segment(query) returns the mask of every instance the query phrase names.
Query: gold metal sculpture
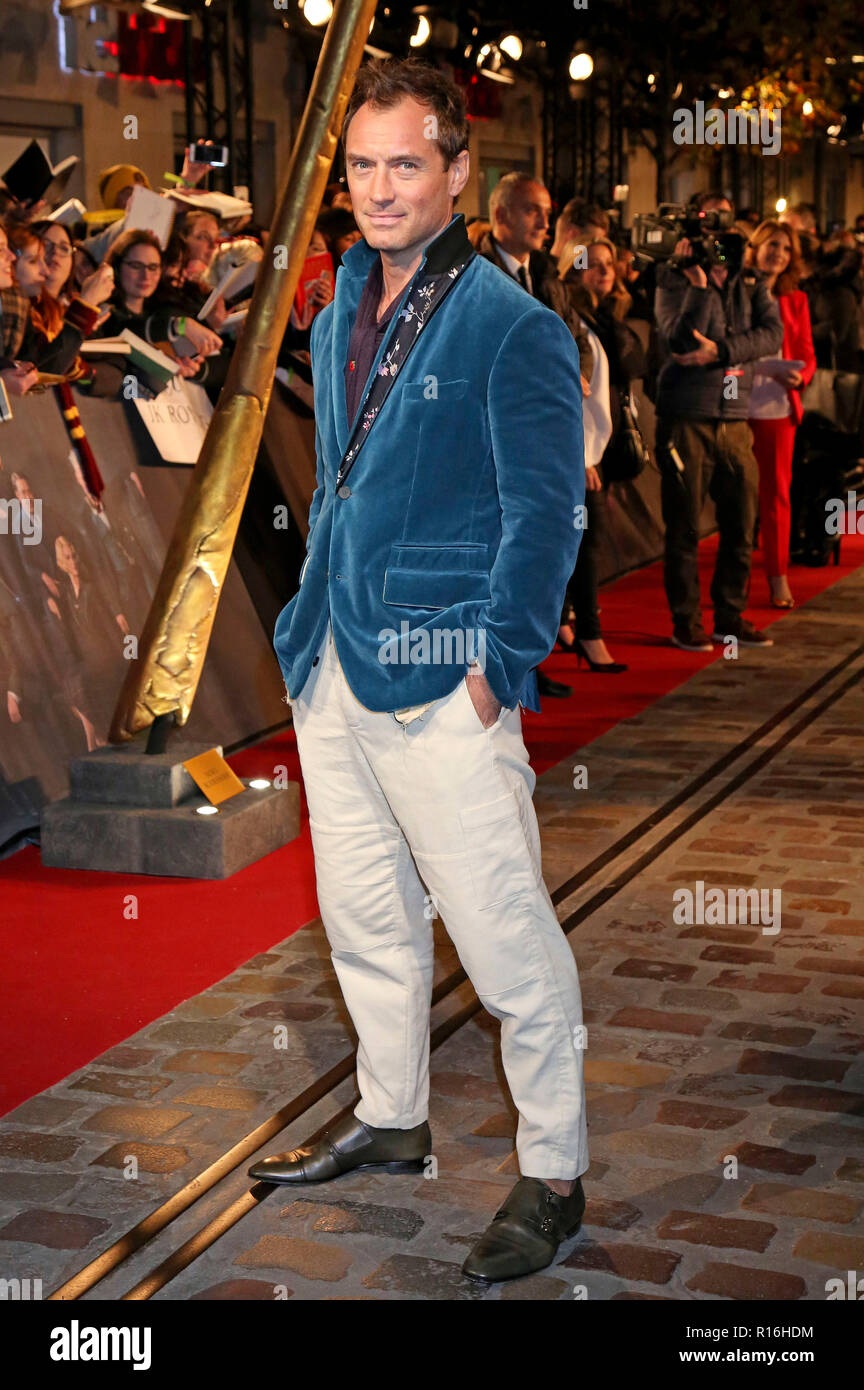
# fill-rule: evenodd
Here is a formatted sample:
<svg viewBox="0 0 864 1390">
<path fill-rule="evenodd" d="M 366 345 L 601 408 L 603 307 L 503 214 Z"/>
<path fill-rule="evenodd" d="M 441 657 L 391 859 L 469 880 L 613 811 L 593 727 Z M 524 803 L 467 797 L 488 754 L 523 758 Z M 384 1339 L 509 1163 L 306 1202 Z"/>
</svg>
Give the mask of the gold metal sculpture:
<svg viewBox="0 0 864 1390">
<path fill-rule="evenodd" d="M 201 673 L 221 590 L 229 564 L 262 433 L 279 350 L 336 147 L 347 105 L 378 0 L 336 0 L 291 158 L 286 185 L 276 213 L 243 330 L 168 547 L 165 563 L 138 645 L 138 660 L 132 663 L 121 690 L 110 731 L 112 742 L 125 741 L 152 724 L 155 719 L 173 712 L 176 724 L 187 722 Z M 287 248 L 278 265 L 274 253 L 276 247 Z"/>
</svg>

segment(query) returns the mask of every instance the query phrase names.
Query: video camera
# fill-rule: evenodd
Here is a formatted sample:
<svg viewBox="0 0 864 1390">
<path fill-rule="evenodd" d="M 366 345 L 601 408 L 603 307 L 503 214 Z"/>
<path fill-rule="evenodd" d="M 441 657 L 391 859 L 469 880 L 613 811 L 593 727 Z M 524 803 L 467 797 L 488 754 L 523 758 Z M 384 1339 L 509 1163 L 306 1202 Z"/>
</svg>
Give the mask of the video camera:
<svg viewBox="0 0 864 1390">
<path fill-rule="evenodd" d="M 685 205 L 664 202 L 655 213 L 636 215 L 633 222 L 631 247 L 642 263 L 664 261 L 677 270 L 692 266 L 700 266 L 707 272 L 714 267 L 726 267 L 733 275 L 741 267 L 745 239 L 736 231 L 732 230 L 733 214 L 730 210 L 699 211 L 694 204 Z M 676 243 L 683 238 L 690 240 L 692 254 L 686 257 L 673 254 Z"/>
</svg>

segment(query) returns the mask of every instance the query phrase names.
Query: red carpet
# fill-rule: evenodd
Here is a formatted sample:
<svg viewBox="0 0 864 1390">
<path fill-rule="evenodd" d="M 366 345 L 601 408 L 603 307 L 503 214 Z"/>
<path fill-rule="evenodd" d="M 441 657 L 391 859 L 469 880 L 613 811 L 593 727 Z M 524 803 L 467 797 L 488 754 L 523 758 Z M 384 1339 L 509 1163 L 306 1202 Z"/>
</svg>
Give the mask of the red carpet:
<svg viewBox="0 0 864 1390">
<path fill-rule="evenodd" d="M 38 849 L 28 847 L 0 865 L 5 921 L 5 997 L 0 1029 L 4 1076 L 0 1096 L 0 1113 L 6 1112 L 83 1065 L 189 997 L 195 995 L 317 916 L 313 862 L 304 802 L 301 836 L 292 844 L 224 882 L 85 873 L 42 868 Z M 605 677 L 577 670 L 575 659 L 556 651 L 543 667 L 553 677 L 576 686 L 568 700 L 545 700 L 543 713 L 525 716 L 525 737 L 538 774 L 669 691 L 719 655 L 686 654 L 668 645 L 669 620 L 662 588 L 662 566 L 656 563 L 601 590 L 602 626 L 613 655 L 631 667 L 624 675 Z M 300 777 L 295 743 L 290 732 L 234 755 L 231 763 L 241 776 L 273 775 L 274 765 L 287 764 L 290 777 Z M 791 570 L 790 583 L 800 605 L 864 562 L 864 537 L 845 537 L 840 567 Z M 757 555 L 754 565 L 750 617 L 764 627 L 784 616 L 768 606 L 768 587 Z M 707 593 L 717 543 L 712 538 L 701 546 L 703 594 Z M 124 917 L 125 898 L 133 892 L 138 898 L 137 919 Z"/>
</svg>

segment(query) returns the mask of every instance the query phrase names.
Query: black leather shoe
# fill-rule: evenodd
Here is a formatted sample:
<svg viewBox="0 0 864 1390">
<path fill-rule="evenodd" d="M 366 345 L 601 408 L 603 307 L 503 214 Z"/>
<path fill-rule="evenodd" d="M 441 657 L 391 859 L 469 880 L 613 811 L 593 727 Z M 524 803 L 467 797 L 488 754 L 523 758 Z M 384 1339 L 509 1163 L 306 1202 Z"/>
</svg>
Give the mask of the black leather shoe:
<svg viewBox="0 0 864 1390">
<path fill-rule="evenodd" d="M 462 1272 L 470 1278 L 493 1282 L 528 1274 L 548 1266 L 555 1257 L 560 1243 L 578 1231 L 586 1206 L 581 1180 L 577 1178 L 570 1196 L 559 1196 L 540 1179 L 529 1177 L 518 1181 L 489 1226 L 462 1266 Z"/>
<path fill-rule="evenodd" d="M 427 1122 L 407 1130 L 371 1127 L 362 1122 L 353 1113 L 346 1116 L 329 1130 L 314 1144 L 258 1161 L 249 1168 L 248 1175 L 257 1180 L 277 1184 L 313 1183 L 327 1181 L 345 1173 L 362 1169 L 381 1168 L 394 1173 L 423 1171 L 424 1160 L 431 1152 L 431 1133 Z"/>
<path fill-rule="evenodd" d="M 548 697 L 561 698 L 567 698 L 573 694 L 573 688 L 565 683 L 554 681 L 538 669 L 537 676 L 539 693 Z"/>
</svg>

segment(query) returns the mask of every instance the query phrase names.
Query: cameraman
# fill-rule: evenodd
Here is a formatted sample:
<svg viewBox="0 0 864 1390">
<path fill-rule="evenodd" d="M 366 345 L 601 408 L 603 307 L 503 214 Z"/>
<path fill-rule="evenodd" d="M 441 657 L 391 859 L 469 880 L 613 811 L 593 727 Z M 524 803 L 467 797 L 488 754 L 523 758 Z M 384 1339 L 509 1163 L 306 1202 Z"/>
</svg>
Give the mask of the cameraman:
<svg viewBox="0 0 864 1390">
<path fill-rule="evenodd" d="M 758 503 L 759 473 L 746 416 L 756 359 L 782 352 L 783 330 L 778 310 L 760 273 L 716 263 L 718 246 L 732 247 L 731 237 L 718 240 L 707 234 L 694 244 L 685 236 L 676 243 L 673 260 L 658 272 L 655 308 L 661 366 L 657 386 L 657 453 L 662 475 L 662 506 L 666 532 L 664 581 L 673 621 L 673 644 L 687 651 L 710 651 L 712 642 L 702 624 L 698 566 L 699 523 L 706 491 L 715 502 L 719 544 L 711 590 L 714 613 L 713 642 L 733 635 L 742 646 L 772 646 L 771 639 L 742 616 L 749 592 L 752 541 Z"/>
</svg>

